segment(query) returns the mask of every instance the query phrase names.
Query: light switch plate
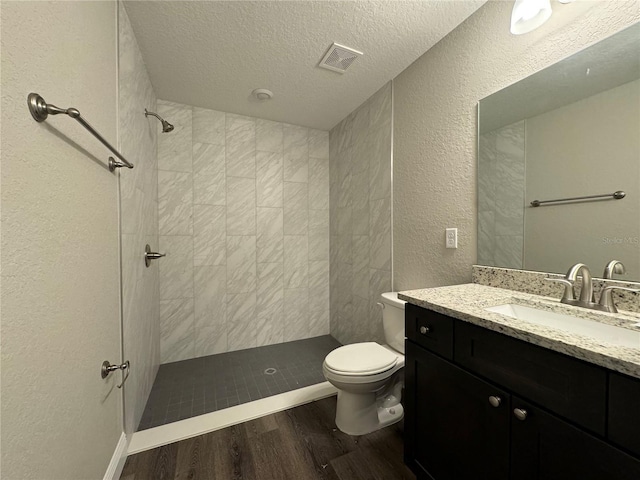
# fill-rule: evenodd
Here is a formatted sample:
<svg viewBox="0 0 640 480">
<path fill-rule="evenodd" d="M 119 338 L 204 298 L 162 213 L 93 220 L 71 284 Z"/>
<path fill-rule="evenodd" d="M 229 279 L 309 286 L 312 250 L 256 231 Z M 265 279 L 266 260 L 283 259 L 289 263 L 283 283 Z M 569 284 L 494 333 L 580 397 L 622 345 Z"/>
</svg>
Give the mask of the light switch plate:
<svg viewBox="0 0 640 480">
<path fill-rule="evenodd" d="M 446 231 L 446 248 L 449 248 L 454 249 L 458 248 L 457 241 L 457 228 L 447 228 Z"/>
</svg>

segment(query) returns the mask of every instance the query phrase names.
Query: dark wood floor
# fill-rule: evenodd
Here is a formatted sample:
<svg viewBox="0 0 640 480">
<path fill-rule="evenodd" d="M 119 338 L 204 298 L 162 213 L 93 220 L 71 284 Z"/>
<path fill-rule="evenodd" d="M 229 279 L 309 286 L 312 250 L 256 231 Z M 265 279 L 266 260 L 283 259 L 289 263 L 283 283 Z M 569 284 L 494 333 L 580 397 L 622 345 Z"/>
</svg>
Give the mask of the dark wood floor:
<svg viewBox="0 0 640 480">
<path fill-rule="evenodd" d="M 137 454 L 128 458 L 120 480 L 206 479 L 281 480 L 331 479 L 336 480 L 371 480 L 416 479 L 403 462 L 403 442 L 401 433 L 394 425 L 362 437 L 351 437 L 337 430 L 334 423 L 336 398 L 332 397 L 214 432 Z"/>
</svg>

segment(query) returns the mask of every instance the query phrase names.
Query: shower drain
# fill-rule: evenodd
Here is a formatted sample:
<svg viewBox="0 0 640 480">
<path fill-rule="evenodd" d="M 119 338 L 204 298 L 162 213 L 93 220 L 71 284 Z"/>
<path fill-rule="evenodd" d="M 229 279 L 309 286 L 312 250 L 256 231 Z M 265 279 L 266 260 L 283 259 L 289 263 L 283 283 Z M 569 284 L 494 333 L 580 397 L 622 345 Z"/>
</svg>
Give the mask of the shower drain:
<svg viewBox="0 0 640 480">
<path fill-rule="evenodd" d="M 274 368 L 271 368 L 271 367 L 264 370 L 264 374 L 268 375 L 272 375 L 276 373 L 278 371 Z"/>
</svg>

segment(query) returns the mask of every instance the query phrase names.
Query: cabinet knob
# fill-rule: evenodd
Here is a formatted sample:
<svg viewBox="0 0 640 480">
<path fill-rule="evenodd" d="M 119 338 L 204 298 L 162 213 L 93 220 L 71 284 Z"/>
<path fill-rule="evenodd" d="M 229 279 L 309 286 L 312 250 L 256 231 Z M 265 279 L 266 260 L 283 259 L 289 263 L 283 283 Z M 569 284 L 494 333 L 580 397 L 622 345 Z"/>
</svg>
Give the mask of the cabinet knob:
<svg viewBox="0 0 640 480">
<path fill-rule="evenodd" d="M 500 406 L 502 401 L 500 397 L 498 396 L 489 396 L 489 402 L 492 407 L 496 408 Z"/>
<path fill-rule="evenodd" d="M 419 330 L 422 335 L 426 334 L 430 332 L 430 328 L 426 326 L 421 326 Z"/>
<path fill-rule="evenodd" d="M 514 415 L 518 420 L 522 421 L 526 420 L 526 419 L 528 415 L 527 411 L 524 409 L 519 408 L 515 408 L 513 411 Z"/>
</svg>

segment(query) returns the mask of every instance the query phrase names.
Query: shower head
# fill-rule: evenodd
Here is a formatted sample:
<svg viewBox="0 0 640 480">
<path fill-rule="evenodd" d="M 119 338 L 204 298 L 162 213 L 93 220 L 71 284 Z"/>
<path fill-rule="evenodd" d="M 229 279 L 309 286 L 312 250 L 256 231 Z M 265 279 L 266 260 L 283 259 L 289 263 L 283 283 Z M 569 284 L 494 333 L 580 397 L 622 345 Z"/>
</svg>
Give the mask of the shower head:
<svg viewBox="0 0 640 480">
<path fill-rule="evenodd" d="M 174 130 L 174 126 L 154 112 L 149 112 L 146 108 L 145 111 L 145 117 L 147 117 L 151 115 L 157 118 L 161 121 L 162 127 L 162 133 L 166 133 L 170 132 Z"/>
</svg>

